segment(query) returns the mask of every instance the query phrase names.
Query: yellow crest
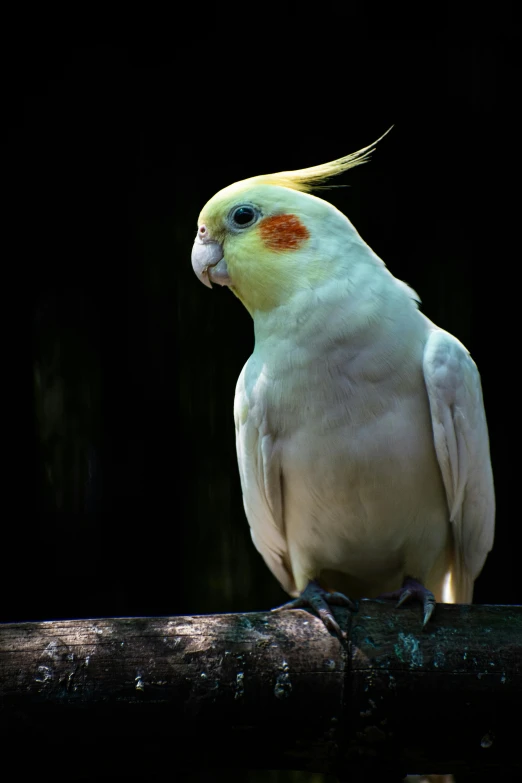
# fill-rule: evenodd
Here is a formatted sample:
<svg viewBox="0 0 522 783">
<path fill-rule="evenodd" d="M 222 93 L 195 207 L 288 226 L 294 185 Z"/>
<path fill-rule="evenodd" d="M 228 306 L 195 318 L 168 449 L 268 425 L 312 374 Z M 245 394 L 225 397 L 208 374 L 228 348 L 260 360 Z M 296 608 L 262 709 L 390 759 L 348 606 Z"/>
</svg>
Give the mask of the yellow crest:
<svg viewBox="0 0 522 783">
<path fill-rule="evenodd" d="M 243 183 L 274 185 L 280 186 L 303 192 L 307 192 L 329 186 L 321 185 L 328 179 L 368 161 L 377 144 L 391 131 L 390 127 L 384 134 L 371 144 L 355 152 L 330 162 L 307 168 L 293 171 L 285 171 L 271 174 L 255 176 L 243 181 Z"/>
</svg>

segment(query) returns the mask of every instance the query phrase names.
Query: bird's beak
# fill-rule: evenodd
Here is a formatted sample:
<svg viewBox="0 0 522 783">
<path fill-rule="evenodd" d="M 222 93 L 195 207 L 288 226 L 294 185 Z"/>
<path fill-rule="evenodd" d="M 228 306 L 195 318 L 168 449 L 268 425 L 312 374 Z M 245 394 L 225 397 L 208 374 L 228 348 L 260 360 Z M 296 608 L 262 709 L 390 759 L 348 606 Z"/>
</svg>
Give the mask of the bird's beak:
<svg viewBox="0 0 522 783">
<path fill-rule="evenodd" d="M 218 242 L 209 238 L 196 236 L 192 251 L 192 264 L 194 271 L 201 282 L 212 289 L 211 281 L 221 285 L 230 285 L 231 281 L 228 272 L 226 262 L 223 256 L 223 250 L 222 245 Z"/>
</svg>

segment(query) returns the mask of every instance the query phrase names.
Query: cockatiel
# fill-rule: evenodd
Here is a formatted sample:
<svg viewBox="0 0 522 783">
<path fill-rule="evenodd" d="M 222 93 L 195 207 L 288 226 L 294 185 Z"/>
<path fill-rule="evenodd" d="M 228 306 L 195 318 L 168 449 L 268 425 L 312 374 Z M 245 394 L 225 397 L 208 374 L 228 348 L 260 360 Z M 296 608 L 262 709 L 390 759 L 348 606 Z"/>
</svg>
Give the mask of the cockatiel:
<svg viewBox="0 0 522 783">
<path fill-rule="evenodd" d="M 238 461 L 245 509 L 255 546 L 285 590 L 297 599 L 286 606 L 312 606 L 331 630 L 340 633 L 330 605 L 347 604 L 359 597 L 417 598 L 423 603 L 425 624 L 437 601 L 472 602 L 473 584 L 494 541 L 494 492 L 487 430 L 479 373 L 466 348 L 453 336 L 435 325 L 419 311 L 417 293 L 393 276 L 338 208 L 308 192 L 329 178 L 367 161 L 377 142 L 351 155 L 308 169 L 258 176 L 230 185 L 213 196 L 201 211 L 192 256 L 193 269 L 202 283 L 229 286 L 249 311 L 254 321 L 255 348 L 238 378 L 234 409 Z"/>
</svg>

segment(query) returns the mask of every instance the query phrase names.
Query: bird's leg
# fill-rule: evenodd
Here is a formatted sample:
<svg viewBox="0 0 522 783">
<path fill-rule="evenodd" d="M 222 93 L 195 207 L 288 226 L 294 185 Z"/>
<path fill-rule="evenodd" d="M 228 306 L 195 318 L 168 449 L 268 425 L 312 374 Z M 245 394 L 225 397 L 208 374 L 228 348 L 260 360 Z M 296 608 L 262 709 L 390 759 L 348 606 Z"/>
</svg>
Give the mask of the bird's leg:
<svg viewBox="0 0 522 783">
<path fill-rule="evenodd" d="M 421 582 L 411 577 L 406 577 L 401 588 L 392 592 L 384 593 L 378 596 L 379 599 L 390 599 L 397 600 L 397 607 L 401 605 L 407 600 L 412 599 L 421 602 L 424 611 L 423 622 L 423 627 L 428 622 L 436 606 L 436 601 L 433 593 L 426 588 Z"/>
<path fill-rule="evenodd" d="M 355 612 L 357 608 L 356 604 L 343 594 L 338 592 L 330 592 L 321 587 L 315 580 L 311 580 L 301 594 L 295 599 L 283 605 L 272 610 L 276 612 L 289 609 L 306 608 L 311 608 L 319 617 L 330 632 L 334 633 L 340 637 L 346 637 L 346 634 L 342 632 L 329 606 L 344 606 Z"/>
</svg>

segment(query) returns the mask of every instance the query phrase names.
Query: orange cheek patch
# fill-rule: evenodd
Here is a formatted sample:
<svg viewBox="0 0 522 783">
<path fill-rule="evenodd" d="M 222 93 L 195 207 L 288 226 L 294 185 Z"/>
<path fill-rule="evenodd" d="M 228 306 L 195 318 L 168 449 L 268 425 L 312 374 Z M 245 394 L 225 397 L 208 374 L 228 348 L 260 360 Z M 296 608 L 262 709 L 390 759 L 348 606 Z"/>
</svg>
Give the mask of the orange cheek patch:
<svg viewBox="0 0 522 783">
<path fill-rule="evenodd" d="M 299 220 L 295 215 L 289 214 L 266 218 L 260 222 L 259 227 L 261 238 L 265 246 L 273 250 L 296 250 L 306 242 L 309 237 L 309 233 L 307 229 Z"/>
</svg>

